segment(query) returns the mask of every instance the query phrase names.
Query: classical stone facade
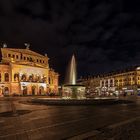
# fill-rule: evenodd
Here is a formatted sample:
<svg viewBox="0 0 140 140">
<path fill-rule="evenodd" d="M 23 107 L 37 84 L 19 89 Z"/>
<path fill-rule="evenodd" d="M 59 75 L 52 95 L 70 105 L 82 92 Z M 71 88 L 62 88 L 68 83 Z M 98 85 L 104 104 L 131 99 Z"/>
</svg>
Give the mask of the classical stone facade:
<svg viewBox="0 0 140 140">
<path fill-rule="evenodd" d="M 3 47 L 2 49 L 1 47 L 1 57 L 2 55 L 0 66 L 0 95 L 10 95 L 14 94 L 25 95 L 40 95 L 49 93 L 53 92 L 53 93 L 57 94 L 58 90 L 58 82 L 59 74 L 49 67 L 48 61 L 49 59 L 46 54 L 45 56 L 30 50 L 28 47 L 25 49 L 19 49 Z"/>
</svg>

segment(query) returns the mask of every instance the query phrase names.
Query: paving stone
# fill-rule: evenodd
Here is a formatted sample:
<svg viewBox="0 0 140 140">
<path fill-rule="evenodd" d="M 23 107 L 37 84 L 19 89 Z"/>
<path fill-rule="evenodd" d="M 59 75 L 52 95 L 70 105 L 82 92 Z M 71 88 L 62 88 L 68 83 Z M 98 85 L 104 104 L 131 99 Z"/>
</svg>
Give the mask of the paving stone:
<svg viewBox="0 0 140 140">
<path fill-rule="evenodd" d="M 127 105 L 127 104 L 122 105 L 122 104 L 108 106 L 55 106 L 33 105 L 28 105 L 20 103 L 19 101 L 24 101 L 28 98 L 20 98 L 20 97 L 13 101 L 15 105 L 17 110 L 28 110 L 33 111 L 26 114 L 20 115 L 13 117 L 0 117 L 0 140 L 45 140 L 45 139 L 49 140 L 69 139 L 73 138 L 78 139 L 88 137 L 92 139 L 97 139 L 99 140 L 104 137 L 110 139 L 125 138 L 123 137 L 119 137 L 119 134 L 123 135 L 125 131 L 132 135 L 133 131 L 137 135 L 139 134 L 135 129 L 139 130 L 140 129 L 138 125 L 132 125 L 132 124 L 128 126 L 126 124 L 123 129 L 121 127 L 113 129 L 109 128 L 105 129 L 108 126 L 134 118 L 140 116 L 140 101 L 136 104 Z M 3 106 L 3 111 L 9 111 L 9 104 L 7 100 L 3 99 L 4 100 L 0 100 L 0 106 Z M 91 136 L 91 132 L 101 132 L 101 134 L 94 137 Z M 126 131 L 127 127 L 133 128 Z M 1 109 L 0 112 L 1 114 Z"/>
</svg>

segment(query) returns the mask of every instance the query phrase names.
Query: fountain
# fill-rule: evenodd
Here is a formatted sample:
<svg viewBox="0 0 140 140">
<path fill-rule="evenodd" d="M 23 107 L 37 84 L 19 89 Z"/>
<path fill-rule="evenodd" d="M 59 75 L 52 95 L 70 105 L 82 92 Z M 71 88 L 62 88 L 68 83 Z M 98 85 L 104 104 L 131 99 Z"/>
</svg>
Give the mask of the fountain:
<svg viewBox="0 0 140 140">
<path fill-rule="evenodd" d="M 62 98 L 71 99 L 81 99 L 85 98 L 85 87 L 84 85 L 80 85 L 76 84 L 76 79 L 77 75 L 76 66 L 75 56 L 73 55 L 71 60 L 70 62 L 69 69 L 68 67 L 66 78 L 67 76 L 66 83 L 65 85 L 64 83 L 63 89 Z"/>
<path fill-rule="evenodd" d="M 66 83 L 63 85 L 62 90 L 62 97 L 58 98 L 39 98 L 33 98 L 28 102 L 40 104 L 53 105 L 96 105 L 113 104 L 124 103 L 124 101 L 122 101 L 115 97 L 115 99 L 109 98 L 100 98 L 102 97 L 96 98 L 86 98 L 85 95 L 85 86 L 83 85 L 76 84 L 76 79 L 77 75 L 76 66 L 75 56 L 73 55 L 68 68 L 67 72 L 67 76 Z"/>
</svg>

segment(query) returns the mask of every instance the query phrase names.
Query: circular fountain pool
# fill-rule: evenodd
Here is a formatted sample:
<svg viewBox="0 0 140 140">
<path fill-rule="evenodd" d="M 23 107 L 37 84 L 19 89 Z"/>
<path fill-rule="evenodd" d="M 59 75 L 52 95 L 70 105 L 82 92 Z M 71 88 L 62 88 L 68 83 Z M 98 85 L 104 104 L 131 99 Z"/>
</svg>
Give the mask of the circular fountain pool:
<svg viewBox="0 0 140 140">
<path fill-rule="evenodd" d="M 37 104 L 52 105 L 108 105 L 122 103 L 120 104 L 132 103 L 132 101 L 122 100 L 121 100 L 117 98 L 105 98 L 89 99 L 70 99 L 54 98 L 32 98 L 31 102 L 30 100 L 29 102 Z"/>
</svg>

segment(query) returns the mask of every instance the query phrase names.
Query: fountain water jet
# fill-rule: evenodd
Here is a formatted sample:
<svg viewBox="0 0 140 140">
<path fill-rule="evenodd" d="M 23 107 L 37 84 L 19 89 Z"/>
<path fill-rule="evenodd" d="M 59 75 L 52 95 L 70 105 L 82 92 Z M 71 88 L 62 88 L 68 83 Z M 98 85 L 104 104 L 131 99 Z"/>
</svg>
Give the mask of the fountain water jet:
<svg viewBox="0 0 140 140">
<path fill-rule="evenodd" d="M 102 98 L 90 99 L 85 97 L 85 87 L 84 85 L 80 85 L 76 84 L 76 78 L 77 74 L 76 69 L 76 63 L 74 55 L 73 54 L 70 64 L 69 69 L 67 71 L 67 80 L 66 84 L 62 87 L 62 98 L 35 98 L 31 99 L 31 102 L 36 103 L 51 105 L 92 105 L 90 104 L 96 105 L 100 104 L 117 103 L 119 100 L 116 102 L 116 99 Z M 123 102 L 124 104 L 124 101 Z"/>
<path fill-rule="evenodd" d="M 74 98 L 78 99 L 85 98 L 85 86 L 76 84 L 77 73 L 76 64 L 75 56 L 73 55 L 71 59 L 70 66 L 69 64 L 69 69 L 67 71 L 67 81 L 65 85 L 63 87 L 63 92 L 62 97 L 65 98 L 69 98 L 76 99 Z"/>
<path fill-rule="evenodd" d="M 73 55 L 71 60 L 70 67 L 70 74 L 69 83 L 73 85 L 77 84 L 76 83 L 76 65 L 75 56 Z"/>
<path fill-rule="evenodd" d="M 75 85 L 76 84 L 77 74 L 76 67 L 76 63 L 75 56 L 73 55 L 67 69 L 66 73 L 65 84 Z"/>
</svg>

